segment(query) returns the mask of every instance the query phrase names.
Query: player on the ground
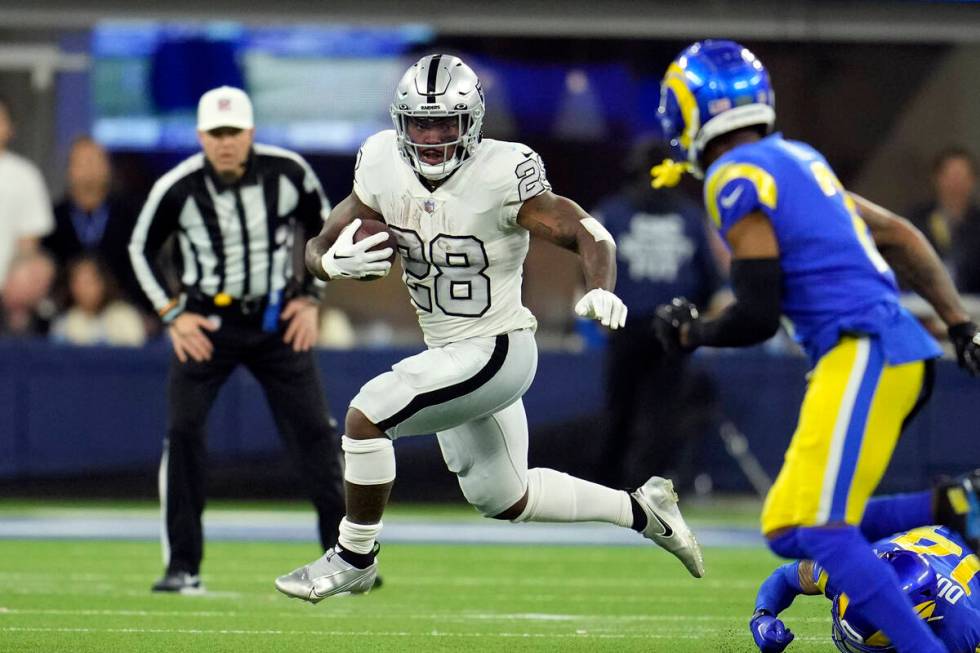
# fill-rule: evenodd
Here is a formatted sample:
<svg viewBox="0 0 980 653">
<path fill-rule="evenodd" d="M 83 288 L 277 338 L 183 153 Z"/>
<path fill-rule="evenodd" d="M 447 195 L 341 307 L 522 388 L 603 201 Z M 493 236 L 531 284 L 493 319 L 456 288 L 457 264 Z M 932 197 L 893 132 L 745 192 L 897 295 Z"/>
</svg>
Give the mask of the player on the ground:
<svg viewBox="0 0 980 653">
<path fill-rule="evenodd" d="M 680 515 L 670 481 L 655 477 L 634 493 L 614 490 L 549 469 L 527 469 L 528 430 L 522 400 L 536 370 L 535 318 L 521 303 L 522 269 L 531 233 L 579 254 L 588 290 L 575 311 L 614 329 L 624 325 L 627 307 L 612 293 L 615 280 L 615 244 L 606 230 L 572 201 L 552 193 L 539 155 L 524 145 L 481 138 L 484 110 L 483 93 L 475 73 L 456 56 L 429 55 L 411 67 L 398 85 L 390 111 L 396 128 L 369 137 L 356 157 L 353 193 L 333 209 L 321 234 L 307 245 L 307 266 L 322 279 L 362 278 L 387 274 L 389 250 L 367 251 L 389 238 L 384 232 L 352 242 L 361 220 L 383 220 L 396 235 L 406 283 L 429 349 L 400 362 L 365 385 L 350 404 L 343 441 L 347 513 L 340 526 L 339 545 L 323 557 L 276 580 L 281 592 L 313 602 L 338 593 L 367 591 L 373 582 L 382 514 L 395 477 L 394 438 L 436 432 L 448 468 L 456 474 L 465 498 L 485 516 L 516 521 L 582 522 L 601 521 L 635 529 L 676 555 L 695 577 L 704 574 L 700 548 Z"/>
<path fill-rule="evenodd" d="M 980 560 L 975 553 L 977 540 L 962 535 L 980 534 L 980 469 L 943 487 L 938 491 L 877 498 L 870 501 L 860 526 L 862 533 L 872 544 L 875 553 L 891 567 L 918 615 L 926 622 L 951 653 L 976 653 L 980 647 Z M 888 638 L 856 608 L 852 607 L 848 595 L 839 591 L 820 564 L 808 559 L 780 566 L 760 587 L 749 629 L 761 653 L 781 653 L 795 637 L 778 616 L 801 594 L 814 595 L 823 594 L 832 601 L 832 638 L 838 649 L 846 653 L 886 653 L 895 650 Z M 925 525 L 946 522 L 955 527 Z"/>
<path fill-rule="evenodd" d="M 947 326 L 961 365 L 975 375 L 980 369 L 980 338 L 943 266 L 923 236 L 902 219 L 844 190 L 823 156 L 808 145 L 770 133 L 775 120 L 774 99 L 767 71 L 751 52 L 732 41 L 705 41 L 690 46 L 671 64 L 663 81 L 659 112 L 667 136 L 686 152 L 687 163 L 655 167 L 655 184 L 675 182 L 682 170 L 705 171 L 704 197 L 708 212 L 732 251 L 731 281 L 737 301 L 713 320 L 701 320 L 695 307 L 681 297 L 658 309 L 658 328 L 666 345 L 690 351 L 699 346 L 733 347 L 760 343 L 776 333 L 783 313 L 814 364 L 799 420 L 782 469 L 766 501 L 761 521 L 771 549 L 784 557 L 816 560 L 850 600 L 850 605 L 886 633 L 901 653 L 942 653 L 946 649 L 914 611 L 884 561 L 877 557 L 858 529 L 866 503 L 884 473 L 901 430 L 928 393 L 932 359 L 942 353 L 938 345 L 900 304 L 893 267 L 908 285 L 930 302 Z"/>
</svg>

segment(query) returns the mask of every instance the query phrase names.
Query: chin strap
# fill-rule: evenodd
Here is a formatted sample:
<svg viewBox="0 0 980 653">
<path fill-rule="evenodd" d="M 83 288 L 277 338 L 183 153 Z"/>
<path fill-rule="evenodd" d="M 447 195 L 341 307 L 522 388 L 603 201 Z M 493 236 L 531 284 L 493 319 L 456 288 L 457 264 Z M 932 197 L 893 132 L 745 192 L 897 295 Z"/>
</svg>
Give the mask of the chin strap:
<svg viewBox="0 0 980 653">
<path fill-rule="evenodd" d="M 688 162 L 680 162 L 669 159 L 665 159 L 662 163 L 656 165 L 651 168 L 650 173 L 652 178 L 651 185 L 654 189 L 664 188 L 676 187 L 684 174 L 689 173 L 693 170 L 692 164 Z"/>
</svg>

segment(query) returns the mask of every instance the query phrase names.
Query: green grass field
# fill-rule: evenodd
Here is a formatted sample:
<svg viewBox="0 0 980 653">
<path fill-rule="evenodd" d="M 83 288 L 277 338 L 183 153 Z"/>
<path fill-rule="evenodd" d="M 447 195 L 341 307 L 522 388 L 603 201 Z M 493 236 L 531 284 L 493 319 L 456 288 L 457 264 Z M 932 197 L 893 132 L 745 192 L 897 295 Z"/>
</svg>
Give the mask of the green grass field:
<svg viewBox="0 0 980 653">
<path fill-rule="evenodd" d="M 313 544 L 258 542 L 208 542 L 204 573 L 208 592 L 200 596 L 153 595 L 147 589 L 161 570 L 158 544 L 152 541 L 0 539 L 0 652 L 69 652 L 295 651 L 630 651 L 728 653 L 755 651 L 746 626 L 758 584 L 778 562 L 764 549 L 707 548 L 708 576 L 700 581 L 690 578 L 679 563 L 655 547 L 452 545 L 391 544 L 384 548 L 380 563 L 385 586 L 367 596 L 335 598 L 314 606 L 277 594 L 272 579 L 318 555 Z M 789 650 L 830 651 L 828 606 L 822 599 L 801 599 L 785 616 L 798 638 Z M 453 510 L 409 509 L 395 515 L 423 514 L 464 523 L 473 516 Z M 30 513 L 30 506 L 0 503 L 0 517 Z M 732 512 L 714 508 L 695 520 L 731 519 Z"/>
</svg>

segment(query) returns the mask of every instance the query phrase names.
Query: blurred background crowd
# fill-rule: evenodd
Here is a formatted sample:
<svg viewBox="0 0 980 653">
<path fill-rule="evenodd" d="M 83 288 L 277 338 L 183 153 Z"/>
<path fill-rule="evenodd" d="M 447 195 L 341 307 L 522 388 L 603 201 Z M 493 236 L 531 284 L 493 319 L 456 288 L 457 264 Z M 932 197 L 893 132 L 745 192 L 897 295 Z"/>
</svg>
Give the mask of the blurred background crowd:
<svg viewBox="0 0 980 653">
<path fill-rule="evenodd" d="M 196 149 L 193 111 L 202 92 L 224 83 L 246 89 L 256 106 L 257 141 L 289 147 L 308 158 L 333 204 L 349 193 L 355 154 L 364 137 L 389 126 L 388 105 L 396 80 L 420 54 L 441 51 L 462 55 L 481 76 L 487 98 L 486 137 L 525 142 L 542 154 L 553 189 L 574 199 L 606 222 L 619 241 L 620 290 L 630 309 L 630 329 L 613 339 L 573 320 L 577 272 L 574 256 L 536 242 L 526 265 L 525 302 L 539 319 L 539 347 L 563 352 L 606 346 L 611 379 L 630 378 L 631 383 L 607 386 L 607 408 L 619 434 L 660 429 L 675 435 L 700 428 L 682 407 L 710 405 L 718 390 L 695 374 L 683 386 L 669 381 L 684 362 L 660 361 L 648 329 L 651 308 L 677 294 L 697 297 L 704 306 L 725 302 L 726 253 L 701 214 L 699 189 L 693 182 L 677 191 L 652 191 L 645 180 L 650 165 L 664 156 L 655 115 L 660 77 L 669 62 L 688 41 L 711 36 L 736 38 L 752 49 L 769 68 L 777 94 L 777 129 L 821 148 L 846 186 L 908 217 L 923 231 L 946 262 L 961 292 L 980 295 L 980 207 L 977 194 L 980 120 L 980 7 L 950 2 L 699 1 L 687 3 L 613 2 L 599 18 L 587 2 L 571 2 L 560 16 L 545 2 L 466 3 L 392 2 L 277 3 L 276 9 L 224 0 L 205 8 L 180 0 L 161 7 L 108 0 L 5 3 L 0 26 L 0 339 L 47 340 L 60 346 L 154 347 L 166 334 L 136 283 L 127 250 L 129 235 L 153 181 Z M 341 348 L 422 344 L 415 318 L 397 272 L 371 284 L 330 283 L 321 310 L 321 346 Z M 611 480 L 629 475 L 616 453 L 632 445 L 609 443 L 596 475 Z M 662 459 L 682 447 L 660 444 L 647 457 L 675 469 L 689 463 Z M 667 395 L 672 415 L 659 414 L 644 397 Z M 786 337 L 780 335 L 767 351 L 795 355 Z"/>
</svg>

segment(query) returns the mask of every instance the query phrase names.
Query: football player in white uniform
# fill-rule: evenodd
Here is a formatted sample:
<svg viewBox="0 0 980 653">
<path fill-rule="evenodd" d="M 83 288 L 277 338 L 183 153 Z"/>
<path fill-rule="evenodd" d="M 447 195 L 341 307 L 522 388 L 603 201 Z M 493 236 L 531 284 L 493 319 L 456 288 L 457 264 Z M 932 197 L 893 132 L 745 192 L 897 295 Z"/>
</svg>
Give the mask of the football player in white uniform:
<svg viewBox="0 0 980 653">
<path fill-rule="evenodd" d="M 275 580 L 282 593 L 315 603 L 335 594 L 367 592 L 374 582 L 382 514 L 395 478 L 394 438 L 436 432 L 446 464 L 456 474 L 466 499 L 487 517 L 516 521 L 576 522 L 599 521 L 634 529 L 677 556 L 696 578 L 704 575 L 700 547 L 680 514 L 671 482 L 655 476 L 635 492 L 614 490 L 549 469 L 527 469 L 528 430 L 521 398 L 536 370 L 535 317 L 521 303 L 522 269 L 531 233 L 579 254 L 588 290 L 574 310 L 614 330 L 625 323 L 626 307 L 612 291 L 615 281 L 615 245 L 609 233 L 574 202 L 551 192 L 540 157 L 525 145 L 480 138 L 485 111 L 483 93 L 476 74 L 456 56 L 429 55 L 410 68 L 399 83 L 390 111 L 396 128 L 368 137 L 357 157 L 353 192 L 333 209 L 321 233 L 307 244 L 307 266 L 321 279 L 378 277 L 388 273 L 391 249 L 369 250 L 390 238 L 384 231 L 354 242 L 361 220 L 382 220 L 395 233 L 404 270 L 403 278 L 415 307 L 428 349 L 399 363 L 366 384 L 350 404 L 343 439 L 347 514 L 340 524 L 339 546 L 319 559 Z"/>
</svg>

